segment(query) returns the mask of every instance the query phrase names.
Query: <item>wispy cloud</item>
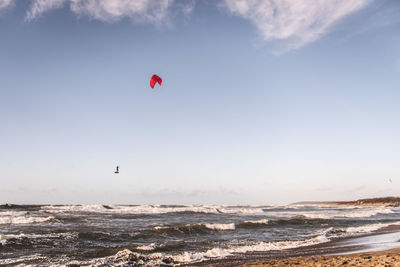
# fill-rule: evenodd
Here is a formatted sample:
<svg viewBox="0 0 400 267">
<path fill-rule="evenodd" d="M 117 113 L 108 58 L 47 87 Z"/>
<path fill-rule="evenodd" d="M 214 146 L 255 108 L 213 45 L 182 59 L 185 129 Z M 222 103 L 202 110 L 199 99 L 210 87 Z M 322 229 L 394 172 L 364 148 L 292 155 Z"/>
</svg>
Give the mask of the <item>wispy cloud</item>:
<svg viewBox="0 0 400 267">
<path fill-rule="evenodd" d="M 30 8 L 27 13 L 26 18 L 27 20 L 31 20 L 36 18 L 40 16 L 47 11 L 54 9 L 61 8 L 66 1 L 67 0 L 37 0 L 33 1 Z"/>
<path fill-rule="evenodd" d="M 318 39 L 330 29 L 334 24 L 338 22 L 346 16 L 359 10 L 369 4 L 372 0 L 274 0 L 224 0 L 224 6 L 233 14 L 238 15 L 251 21 L 258 29 L 264 41 L 281 40 L 285 41 L 286 49 L 290 50 L 299 48 Z"/>
<path fill-rule="evenodd" d="M 219 194 L 228 195 L 236 195 L 240 194 L 237 191 L 233 190 L 220 186 L 220 187 L 213 189 L 203 190 L 205 189 L 190 189 L 192 190 L 176 189 L 164 188 L 157 190 L 147 189 L 134 194 L 152 198 L 155 197 L 166 197 L 187 198 L 211 195 L 221 195 Z"/>
<path fill-rule="evenodd" d="M 115 22 L 125 18 L 129 18 L 137 22 L 157 24 L 165 23 L 170 14 L 174 14 L 171 10 L 172 7 L 186 15 L 192 12 L 194 5 L 194 1 L 191 1 L 176 3 L 172 0 L 159 0 L 155 1 L 151 0 L 137 0 L 133 1 L 129 0 L 33 0 L 30 10 L 27 12 L 26 19 L 31 20 L 38 18 L 44 13 L 50 10 L 60 8 L 66 5 L 68 5 L 71 11 L 77 15 L 82 16 L 87 16 L 92 19 L 95 19 L 106 22 Z"/>
<path fill-rule="evenodd" d="M 10 7 L 14 2 L 14 0 L 0 0 L 0 12 L 8 7 Z"/>
</svg>

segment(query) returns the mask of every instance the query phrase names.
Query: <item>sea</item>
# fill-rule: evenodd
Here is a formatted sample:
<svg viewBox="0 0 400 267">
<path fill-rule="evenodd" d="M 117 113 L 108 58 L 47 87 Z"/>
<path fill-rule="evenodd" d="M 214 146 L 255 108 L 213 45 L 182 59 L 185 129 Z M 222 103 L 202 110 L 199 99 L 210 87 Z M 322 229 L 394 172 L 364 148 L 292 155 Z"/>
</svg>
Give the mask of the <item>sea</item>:
<svg viewBox="0 0 400 267">
<path fill-rule="evenodd" d="M 20 266 L 175 266 L 202 263 L 218 259 L 223 259 L 260 251 L 265 254 L 332 242 L 337 239 L 365 236 L 390 226 L 400 225 L 400 208 L 382 207 L 338 206 L 313 204 L 293 204 L 284 206 L 256 205 L 250 206 L 200 205 L 0 205 L 0 265 Z"/>
</svg>

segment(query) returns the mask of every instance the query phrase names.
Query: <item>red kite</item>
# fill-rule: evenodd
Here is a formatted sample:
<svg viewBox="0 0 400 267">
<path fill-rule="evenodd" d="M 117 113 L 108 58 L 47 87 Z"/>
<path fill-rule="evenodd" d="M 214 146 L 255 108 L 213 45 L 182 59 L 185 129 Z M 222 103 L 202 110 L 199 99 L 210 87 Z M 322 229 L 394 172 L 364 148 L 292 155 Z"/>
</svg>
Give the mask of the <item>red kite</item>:
<svg viewBox="0 0 400 267">
<path fill-rule="evenodd" d="M 150 84 L 151 88 L 155 88 L 154 87 L 157 82 L 161 87 L 162 81 L 162 79 L 158 76 L 157 75 L 153 75 L 150 80 Z"/>
</svg>

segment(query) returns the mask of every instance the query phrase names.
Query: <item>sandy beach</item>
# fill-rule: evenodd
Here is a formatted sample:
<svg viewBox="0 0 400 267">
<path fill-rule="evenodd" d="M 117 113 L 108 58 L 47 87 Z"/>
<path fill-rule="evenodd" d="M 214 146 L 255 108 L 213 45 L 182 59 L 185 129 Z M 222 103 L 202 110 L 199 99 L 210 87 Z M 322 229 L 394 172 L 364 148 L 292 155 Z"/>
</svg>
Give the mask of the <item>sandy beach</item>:
<svg viewBox="0 0 400 267">
<path fill-rule="evenodd" d="M 390 250 L 374 252 L 359 253 L 344 255 L 319 256 L 299 257 L 295 257 L 283 259 L 274 259 L 263 261 L 257 261 L 242 265 L 238 265 L 243 267 L 252 266 L 321 266 L 391 266 L 395 267 L 400 266 L 400 248 Z"/>
</svg>

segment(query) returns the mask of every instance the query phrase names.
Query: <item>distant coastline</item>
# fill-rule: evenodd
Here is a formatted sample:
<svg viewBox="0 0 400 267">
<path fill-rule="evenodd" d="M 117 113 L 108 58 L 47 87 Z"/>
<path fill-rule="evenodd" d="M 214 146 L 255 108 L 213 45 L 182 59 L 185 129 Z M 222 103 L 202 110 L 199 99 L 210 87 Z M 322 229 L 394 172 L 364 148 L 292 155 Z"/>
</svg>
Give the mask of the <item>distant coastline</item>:
<svg viewBox="0 0 400 267">
<path fill-rule="evenodd" d="M 337 205 L 360 206 L 377 206 L 396 207 L 400 207 L 400 197 L 388 196 L 390 197 L 369 198 L 365 199 L 361 199 L 353 201 L 303 201 L 291 203 L 290 205 Z M 0 204 L 0 209 L 11 209 L 26 208 L 30 208 L 40 206 L 44 206 L 43 204 L 39 205 L 40 204 L 30 204 L 26 205 L 22 204 L 13 204 L 7 203 L 5 204 Z M 102 206 L 106 208 L 110 208 L 106 205 Z M 45 205 L 51 205 L 50 203 Z M 58 205 L 53 205 L 56 206 Z M 125 205 L 128 206 L 130 205 Z"/>
<path fill-rule="evenodd" d="M 361 199 L 353 201 L 327 201 L 319 202 L 311 201 L 307 201 L 292 203 L 295 204 L 311 204 L 317 205 L 315 204 L 322 205 L 338 205 L 359 206 L 377 206 L 396 207 L 400 207 L 400 197 L 383 197 L 379 198 L 375 198 Z"/>
</svg>

